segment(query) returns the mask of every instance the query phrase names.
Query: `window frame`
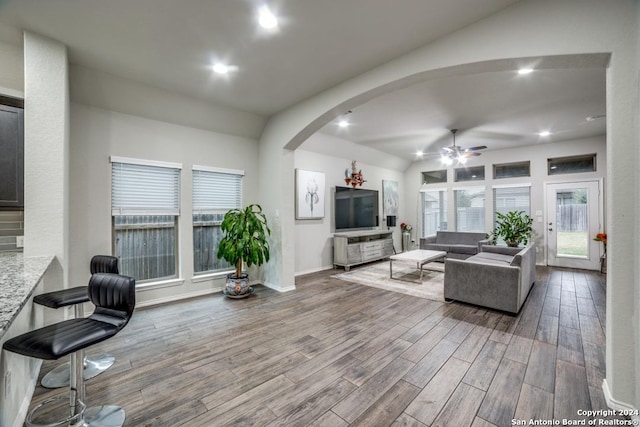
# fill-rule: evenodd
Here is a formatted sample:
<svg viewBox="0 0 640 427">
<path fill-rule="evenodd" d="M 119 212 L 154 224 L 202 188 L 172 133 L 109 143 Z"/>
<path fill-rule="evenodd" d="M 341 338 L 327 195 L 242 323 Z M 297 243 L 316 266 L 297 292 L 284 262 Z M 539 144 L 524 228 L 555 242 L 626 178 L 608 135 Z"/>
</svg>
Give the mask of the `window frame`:
<svg viewBox="0 0 640 427">
<path fill-rule="evenodd" d="M 531 163 L 530 159 L 525 161 L 493 164 L 493 179 L 499 180 L 502 179 L 529 177 L 531 176 Z M 526 172 L 527 173 L 523 174 L 504 176 L 498 176 L 497 171 L 498 168 L 518 167 L 520 166 L 526 167 Z"/>
<path fill-rule="evenodd" d="M 426 230 L 425 211 L 425 202 L 426 193 L 438 193 L 438 199 L 443 201 L 443 204 L 439 204 L 438 210 L 438 214 L 441 219 L 444 218 L 447 226 L 445 230 L 440 230 L 438 226 L 435 231 L 447 231 L 449 226 L 448 217 L 448 213 L 449 193 L 447 188 L 425 188 L 420 190 L 420 194 L 421 200 L 420 199 L 421 209 L 420 215 L 421 217 L 420 222 L 422 234 L 422 237 L 425 237 L 429 235 Z M 440 193 L 443 193 L 444 197 L 440 197 Z M 444 222 L 440 221 L 440 225 Z M 444 209 L 444 213 L 442 212 Z"/>
<path fill-rule="evenodd" d="M 476 165 L 478 166 L 473 166 L 458 168 L 454 168 L 454 182 L 467 182 L 484 181 L 486 178 L 486 169 L 485 165 Z M 482 169 L 482 177 L 478 177 L 474 178 L 471 174 L 473 170 L 478 170 Z M 471 178 L 467 179 L 461 178 L 459 175 L 459 171 L 464 171 Z"/>
<path fill-rule="evenodd" d="M 147 230 L 157 228 L 173 228 L 173 242 L 174 274 L 165 276 L 143 278 L 135 277 L 137 288 L 147 287 L 151 285 L 167 285 L 181 283 L 180 254 L 180 216 L 182 164 L 176 163 L 135 158 L 110 156 L 111 170 L 111 223 L 112 253 L 120 259 L 121 271 L 123 264 L 122 260 L 123 254 L 117 254 L 117 233 L 121 230 Z M 166 206 L 159 208 L 141 207 L 127 207 L 125 201 L 119 200 L 120 207 L 114 206 L 114 201 L 117 196 L 114 179 L 116 172 L 114 168 L 117 164 L 145 167 L 152 167 L 172 170 L 174 194 L 172 196 L 172 207 Z M 163 225 L 156 227 L 151 223 L 140 224 L 137 228 L 134 224 L 118 224 L 116 217 L 146 217 L 173 217 L 172 226 L 165 226 L 168 222 L 164 220 Z M 124 274 L 128 272 L 120 271 Z"/>
<path fill-rule="evenodd" d="M 236 208 L 241 210 L 243 203 L 243 184 L 245 172 L 242 170 L 222 168 L 199 165 L 192 165 L 192 214 L 191 216 L 193 235 L 192 249 L 193 253 L 193 273 L 194 279 L 199 280 L 226 274 L 234 269 L 234 266 L 227 265 L 220 268 L 203 270 L 198 270 L 196 264 L 197 260 L 195 254 L 199 251 L 196 247 L 196 236 L 197 228 L 208 227 L 219 227 L 222 221 L 222 217 L 213 219 L 210 221 L 202 221 L 206 224 L 197 225 L 195 219 L 196 215 L 224 215 L 228 210 Z M 230 202 L 228 206 L 222 207 L 212 207 L 212 205 L 201 207 L 196 207 L 196 203 L 204 203 L 202 202 L 197 202 L 198 196 L 195 192 L 206 185 L 205 183 L 196 184 L 197 176 L 208 173 L 215 174 L 231 175 L 238 178 L 235 204 Z M 217 246 L 211 248 L 213 254 L 217 253 Z M 210 200 L 208 203 L 220 203 L 219 199 L 214 202 Z M 208 188 L 209 192 L 216 188 Z"/>
<path fill-rule="evenodd" d="M 472 232 L 486 232 L 486 208 L 487 190 L 485 186 L 466 186 L 464 187 L 457 187 L 452 189 L 453 193 L 454 221 L 455 231 Z M 459 230 L 460 224 L 458 212 L 458 197 L 457 192 L 462 191 L 472 191 L 475 190 L 482 190 L 483 194 L 483 209 L 481 217 L 482 219 L 482 230 Z"/>
<path fill-rule="evenodd" d="M 421 174 L 422 180 L 422 184 L 430 185 L 433 184 L 444 184 L 448 182 L 448 170 L 446 169 L 440 169 L 438 170 L 422 171 Z M 426 177 L 431 175 L 429 175 L 427 175 L 433 173 L 444 173 L 444 175 L 443 179 L 431 181 L 432 182 L 427 182 Z"/>
<path fill-rule="evenodd" d="M 584 154 L 551 158 L 547 158 L 547 175 L 550 176 L 564 175 L 582 173 L 593 173 L 597 171 L 597 153 L 590 153 L 588 154 Z M 554 172 L 557 168 L 557 165 L 551 164 L 554 162 L 564 162 L 568 163 L 573 162 L 578 162 L 581 160 L 592 160 L 592 168 L 589 170 L 577 170 L 565 171 L 561 170 Z"/>
<path fill-rule="evenodd" d="M 522 183 L 518 184 L 496 185 L 492 186 L 493 206 L 492 222 L 494 230 L 496 225 L 498 208 L 497 210 L 497 203 L 496 190 L 506 189 L 511 188 L 528 188 L 528 204 L 527 208 L 524 212 L 531 217 L 531 193 L 532 183 Z M 512 210 L 522 211 L 521 207 L 514 207 Z M 504 244 L 504 241 L 500 238 L 497 243 Z M 500 213 L 504 213 L 512 211 L 511 209 L 506 211 L 500 211 Z"/>
</svg>

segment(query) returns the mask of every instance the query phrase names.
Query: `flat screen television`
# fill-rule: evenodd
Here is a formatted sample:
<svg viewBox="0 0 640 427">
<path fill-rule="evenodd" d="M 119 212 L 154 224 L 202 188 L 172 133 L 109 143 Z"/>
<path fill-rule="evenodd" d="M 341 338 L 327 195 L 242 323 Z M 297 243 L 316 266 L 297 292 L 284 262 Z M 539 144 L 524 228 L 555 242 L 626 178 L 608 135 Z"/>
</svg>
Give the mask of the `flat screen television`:
<svg viewBox="0 0 640 427">
<path fill-rule="evenodd" d="M 377 227 L 379 225 L 378 190 L 359 189 L 336 186 L 334 199 L 335 225 L 335 230 L 357 229 L 361 229 Z"/>
</svg>

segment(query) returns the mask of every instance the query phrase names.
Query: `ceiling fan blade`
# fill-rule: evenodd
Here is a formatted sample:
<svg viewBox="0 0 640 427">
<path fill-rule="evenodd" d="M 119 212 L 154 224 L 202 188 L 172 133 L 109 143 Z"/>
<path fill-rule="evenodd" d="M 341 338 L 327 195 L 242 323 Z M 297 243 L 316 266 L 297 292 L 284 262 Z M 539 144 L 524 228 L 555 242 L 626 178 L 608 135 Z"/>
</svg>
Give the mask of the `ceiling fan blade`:
<svg viewBox="0 0 640 427">
<path fill-rule="evenodd" d="M 467 151 L 463 153 L 464 157 L 470 157 L 479 156 L 483 153 L 472 151 Z"/>
<path fill-rule="evenodd" d="M 456 150 L 451 146 L 449 147 L 444 147 L 441 149 L 449 153 L 453 152 Z"/>
<path fill-rule="evenodd" d="M 478 146 L 467 148 L 466 147 L 465 151 L 473 151 L 480 150 L 488 148 L 487 147 L 483 145 L 484 146 Z"/>
</svg>

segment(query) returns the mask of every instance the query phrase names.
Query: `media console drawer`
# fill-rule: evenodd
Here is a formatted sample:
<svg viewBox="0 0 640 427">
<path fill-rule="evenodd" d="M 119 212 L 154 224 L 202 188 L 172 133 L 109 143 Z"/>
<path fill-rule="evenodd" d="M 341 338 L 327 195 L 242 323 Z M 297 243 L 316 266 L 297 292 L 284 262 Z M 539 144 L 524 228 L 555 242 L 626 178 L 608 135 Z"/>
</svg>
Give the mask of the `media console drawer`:
<svg viewBox="0 0 640 427">
<path fill-rule="evenodd" d="M 367 250 L 363 251 L 363 260 L 367 261 L 365 260 L 375 259 L 383 256 L 383 252 L 382 249 L 375 249 L 373 250 Z"/>
<path fill-rule="evenodd" d="M 382 249 L 383 245 L 383 241 L 372 241 L 374 242 L 370 242 L 362 243 L 362 247 L 363 251 L 373 251 Z"/>
<path fill-rule="evenodd" d="M 369 230 L 365 231 L 343 232 L 334 234 L 334 267 L 343 266 L 347 272 L 350 266 L 387 258 L 393 253 L 393 248 L 392 231 L 388 230 Z"/>
</svg>

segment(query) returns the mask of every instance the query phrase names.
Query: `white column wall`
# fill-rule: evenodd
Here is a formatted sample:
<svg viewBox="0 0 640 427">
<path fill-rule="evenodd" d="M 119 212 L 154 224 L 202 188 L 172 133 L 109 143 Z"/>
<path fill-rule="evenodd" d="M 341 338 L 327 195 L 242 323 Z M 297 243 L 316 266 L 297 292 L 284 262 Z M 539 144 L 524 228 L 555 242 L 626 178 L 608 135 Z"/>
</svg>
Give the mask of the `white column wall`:
<svg viewBox="0 0 640 427">
<path fill-rule="evenodd" d="M 293 164 L 284 149 L 294 149 L 318 129 L 345 109 L 352 108 L 382 92 L 422 78 L 443 73 L 442 69 L 478 62 L 511 58 L 573 54 L 611 52 L 612 56 L 608 71 L 607 148 L 609 178 L 607 182 L 607 230 L 610 236 L 609 252 L 607 309 L 607 386 L 611 399 L 640 408 L 640 398 L 637 394 L 639 338 L 638 305 L 638 270 L 637 255 L 640 251 L 637 221 L 639 207 L 635 197 L 629 197 L 630 189 L 635 195 L 640 187 L 636 166 L 639 160 L 637 144 L 638 126 L 637 8 L 633 0 L 622 0 L 613 2 L 562 0 L 553 1 L 525 0 L 448 36 L 310 98 L 272 117 L 260 139 L 261 197 L 272 213 L 280 208 L 279 232 L 274 237 L 288 262 L 278 261 L 265 270 L 268 280 L 293 283 L 293 255 L 295 251 L 295 240 L 289 231 L 294 227 L 292 176 Z"/>
<path fill-rule="evenodd" d="M 24 75 L 25 97 L 24 128 L 25 137 L 24 164 L 25 211 L 24 256 L 55 255 L 61 268 L 59 288 L 65 286 L 68 278 L 69 218 L 69 95 L 67 51 L 65 46 L 58 42 L 26 31 L 24 37 Z"/>
</svg>

